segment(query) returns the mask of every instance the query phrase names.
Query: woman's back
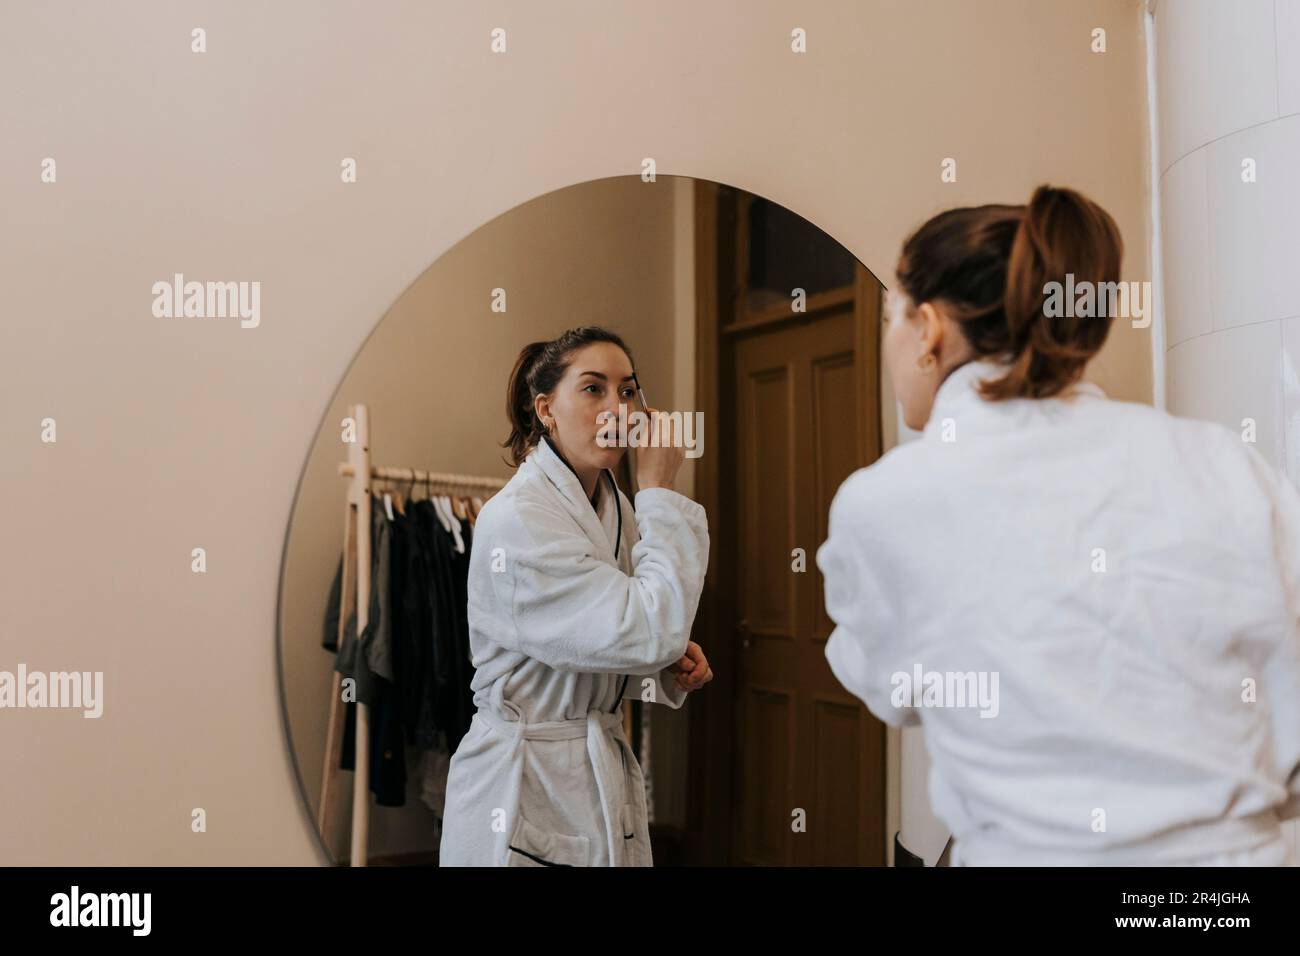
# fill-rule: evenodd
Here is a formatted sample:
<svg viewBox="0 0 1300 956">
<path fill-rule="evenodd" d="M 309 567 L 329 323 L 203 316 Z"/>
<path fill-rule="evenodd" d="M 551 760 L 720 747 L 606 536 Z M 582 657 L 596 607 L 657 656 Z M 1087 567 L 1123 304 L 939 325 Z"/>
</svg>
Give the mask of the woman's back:
<svg viewBox="0 0 1300 956">
<path fill-rule="evenodd" d="M 849 478 L 832 505 L 831 535 L 817 559 L 828 577 L 826 606 L 840 626 L 826 651 L 838 676 L 890 724 L 922 719 L 932 760 L 931 802 L 953 830 L 963 861 L 982 863 L 1086 861 L 1105 850 L 1105 862 L 1172 862 L 1243 850 L 1277 838 L 1277 806 L 1287 799 L 1286 777 L 1300 759 L 1300 650 L 1293 599 L 1300 538 L 1290 524 L 1300 512 L 1296 492 L 1251 448 L 1222 426 L 1176 418 L 1146 406 L 1109 400 L 1093 385 L 1077 386 L 1067 397 L 987 402 L 972 390 L 978 377 L 992 377 L 1000 365 L 990 360 L 960 366 L 940 388 L 923 435 Z"/>
</svg>

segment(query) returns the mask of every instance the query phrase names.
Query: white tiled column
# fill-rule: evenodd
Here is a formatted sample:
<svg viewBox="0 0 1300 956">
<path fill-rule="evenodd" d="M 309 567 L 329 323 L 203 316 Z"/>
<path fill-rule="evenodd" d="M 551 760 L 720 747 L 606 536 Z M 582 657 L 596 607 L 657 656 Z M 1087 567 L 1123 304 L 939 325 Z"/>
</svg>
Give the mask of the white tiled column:
<svg viewBox="0 0 1300 956">
<path fill-rule="evenodd" d="M 1256 422 L 1257 447 L 1300 484 L 1300 231 L 1300 0 L 1158 0 L 1155 11 L 1161 221 L 1166 329 L 1167 408 L 1171 413 L 1217 421 L 1240 431 L 1247 417 Z M 1287 830 L 1300 859 L 1300 826 L 1292 822 Z M 1242 181 L 1246 161 L 1253 161 L 1255 182 Z"/>
</svg>

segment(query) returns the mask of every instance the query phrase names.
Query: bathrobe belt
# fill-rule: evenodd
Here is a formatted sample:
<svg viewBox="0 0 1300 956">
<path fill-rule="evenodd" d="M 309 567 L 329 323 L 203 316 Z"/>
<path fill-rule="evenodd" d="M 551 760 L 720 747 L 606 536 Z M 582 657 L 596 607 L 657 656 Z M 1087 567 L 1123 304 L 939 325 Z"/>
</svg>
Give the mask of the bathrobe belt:
<svg viewBox="0 0 1300 956">
<path fill-rule="evenodd" d="M 475 713 L 495 730 L 513 742 L 512 755 L 515 776 L 513 789 L 516 814 L 522 799 L 521 780 L 524 761 L 522 750 L 524 740 L 568 740 L 586 738 L 587 750 L 597 784 L 606 832 L 610 866 L 624 865 L 626 840 L 623 831 L 623 803 L 627 800 L 625 768 L 628 756 L 632 756 L 629 745 L 621 732 L 622 720 L 621 710 L 613 713 L 593 708 L 585 717 L 553 721 L 526 722 L 521 719 L 507 720 L 491 710 L 480 708 Z"/>
</svg>

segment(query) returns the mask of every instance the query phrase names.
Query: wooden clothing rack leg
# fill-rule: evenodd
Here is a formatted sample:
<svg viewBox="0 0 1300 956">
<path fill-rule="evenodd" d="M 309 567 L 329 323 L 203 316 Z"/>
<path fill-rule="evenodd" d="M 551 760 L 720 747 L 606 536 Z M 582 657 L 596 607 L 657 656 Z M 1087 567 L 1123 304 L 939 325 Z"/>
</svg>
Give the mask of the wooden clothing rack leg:
<svg viewBox="0 0 1300 956">
<path fill-rule="evenodd" d="M 346 712 L 341 700 L 343 675 L 334 669 L 332 676 L 331 702 L 327 727 L 326 745 L 317 822 L 319 832 L 333 855 L 338 855 L 331 843 L 332 834 L 329 828 L 334 815 L 337 798 L 336 781 L 341 760 Z M 335 647 L 341 649 L 347 622 L 353 609 L 355 596 L 356 545 L 354 537 L 353 509 L 349 505 L 344 508 L 345 520 L 343 566 L 340 578 L 340 593 Z"/>
<path fill-rule="evenodd" d="M 356 430 L 348 454 L 351 477 L 348 487 L 345 515 L 345 568 L 341 599 L 340 629 L 346 626 L 354 593 L 358 640 L 368 623 L 371 557 L 370 455 L 367 407 L 359 403 L 350 409 Z M 367 860 L 369 805 L 369 714 L 367 705 L 357 700 L 356 714 L 350 861 L 351 866 L 366 866 Z M 342 675 L 335 670 L 333 677 L 319 820 L 322 835 L 329 840 L 328 828 L 334 808 L 347 707 L 342 699 Z M 348 565 L 356 588 L 349 585 Z M 338 645 L 342 647 L 341 632 Z"/>
</svg>

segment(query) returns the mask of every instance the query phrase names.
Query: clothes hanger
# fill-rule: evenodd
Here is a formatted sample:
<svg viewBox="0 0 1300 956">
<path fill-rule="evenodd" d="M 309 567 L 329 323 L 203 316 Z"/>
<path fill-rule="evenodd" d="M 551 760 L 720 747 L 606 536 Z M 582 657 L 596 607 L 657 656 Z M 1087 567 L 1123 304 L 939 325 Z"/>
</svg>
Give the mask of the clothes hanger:
<svg viewBox="0 0 1300 956">
<path fill-rule="evenodd" d="M 465 509 L 467 513 L 469 522 L 472 528 L 476 526 L 477 517 L 482 505 L 482 501 L 478 497 L 472 496 L 465 500 Z"/>
<path fill-rule="evenodd" d="M 455 541 L 455 546 L 458 553 L 465 554 L 465 547 L 461 531 L 461 527 L 459 519 L 455 516 L 451 502 L 451 498 L 447 495 L 442 495 L 441 500 L 442 506 L 449 522 L 450 530 Z"/>
<path fill-rule="evenodd" d="M 429 502 L 431 506 L 433 502 L 433 485 L 430 483 L 428 475 L 421 480 L 424 481 L 424 496 L 419 500 L 422 502 Z M 437 507 L 434 507 L 433 513 L 437 517 L 438 511 Z M 415 480 L 411 484 L 411 489 L 415 491 Z"/>
<path fill-rule="evenodd" d="M 394 492 L 394 501 L 397 512 L 404 517 L 406 516 L 405 507 L 406 500 L 410 497 L 410 491 L 403 493 L 400 486 Z M 411 484 L 413 488 L 414 476 L 412 472 Z"/>
<path fill-rule="evenodd" d="M 431 485 L 428 499 L 434 511 L 435 516 L 444 529 L 449 533 L 451 532 L 451 525 L 444 512 L 440 496 L 432 494 Z"/>
</svg>

